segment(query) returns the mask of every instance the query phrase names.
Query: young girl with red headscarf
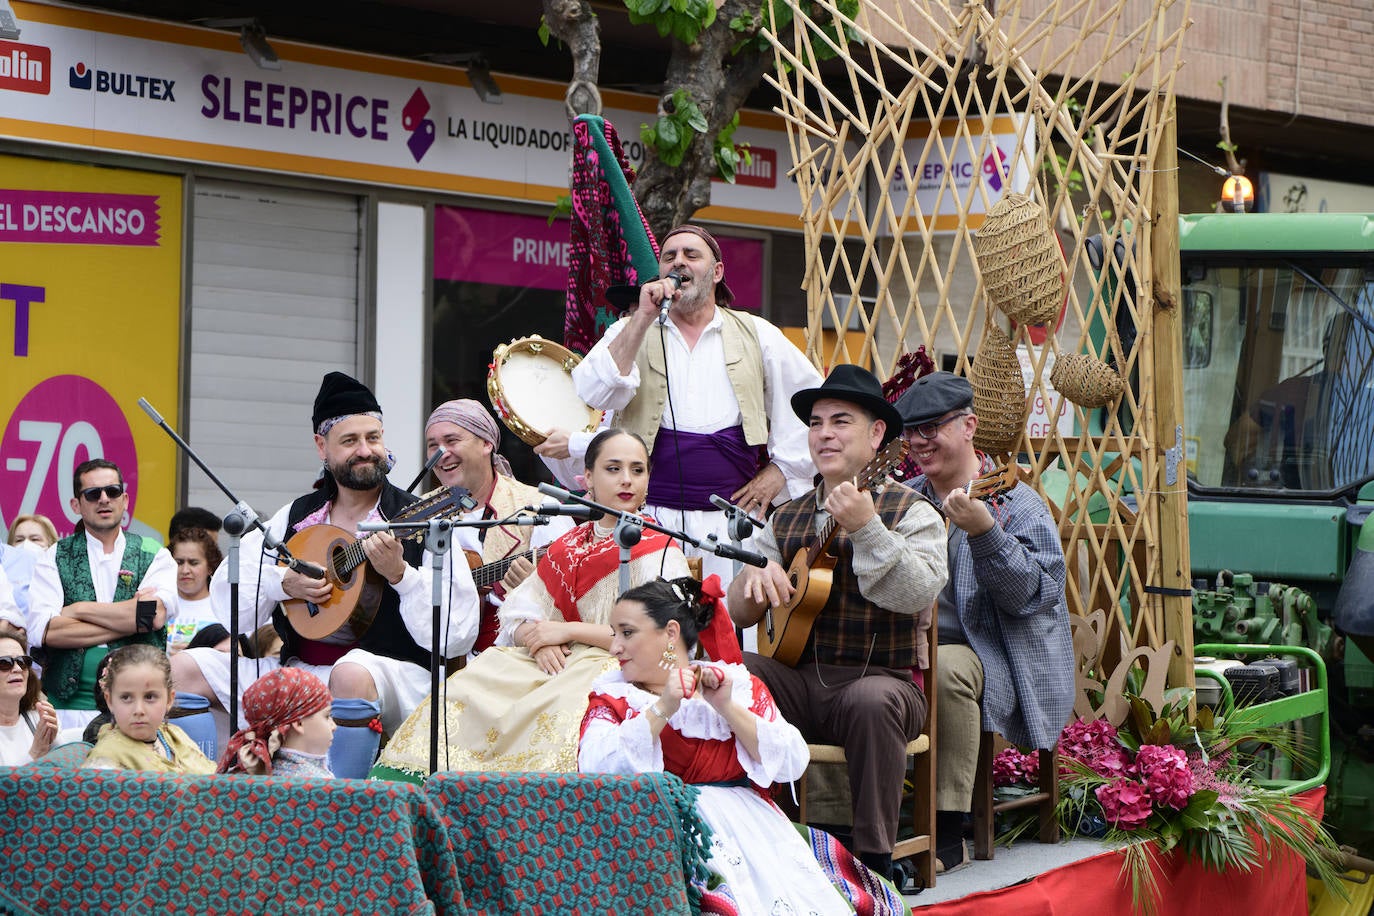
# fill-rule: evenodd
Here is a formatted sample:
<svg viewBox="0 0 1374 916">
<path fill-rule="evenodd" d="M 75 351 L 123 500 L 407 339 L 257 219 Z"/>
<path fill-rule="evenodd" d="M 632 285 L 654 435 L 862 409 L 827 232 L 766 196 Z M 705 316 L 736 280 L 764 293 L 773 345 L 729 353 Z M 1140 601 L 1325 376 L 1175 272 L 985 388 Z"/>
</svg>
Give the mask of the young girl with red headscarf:
<svg viewBox="0 0 1374 916">
<path fill-rule="evenodd" d="M 331 696 L 327 686 L 315 675 L 301 668 L 287 667 L 272 671 L 253 683 L 244 693 L 244 715 L 249 725 L 232 736 L 218 767 L 218 772 L 303 777 L 334 777 L 328 766 L 328 754 L 335 727 L 331 714 Z"/>
</svg>

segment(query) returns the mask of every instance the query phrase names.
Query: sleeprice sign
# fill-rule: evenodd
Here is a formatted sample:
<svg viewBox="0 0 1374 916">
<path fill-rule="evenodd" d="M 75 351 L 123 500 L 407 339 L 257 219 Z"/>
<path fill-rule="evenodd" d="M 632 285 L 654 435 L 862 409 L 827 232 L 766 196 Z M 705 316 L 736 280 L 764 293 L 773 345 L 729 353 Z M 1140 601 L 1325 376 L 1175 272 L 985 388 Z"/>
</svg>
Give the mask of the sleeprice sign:
<svg viewBox="0 0 1374 916">
<path fill-rule="evenodd" d="M 72 531 L 78 516 L 70 507 L 73 468 L 89 458 L 104 457 L 119 465 L 130 490 L 128 527 L 161 540 L 176 497 L 175 445 L 137 406 L 143 396 L 169 417 L 177 416 L 179 399 L 182 183 L 175 177 L 0 155 L 0 406 L 0 528 L 18 515 L 38 512 L 49 517 L 64 536 Z"/>
</svg>

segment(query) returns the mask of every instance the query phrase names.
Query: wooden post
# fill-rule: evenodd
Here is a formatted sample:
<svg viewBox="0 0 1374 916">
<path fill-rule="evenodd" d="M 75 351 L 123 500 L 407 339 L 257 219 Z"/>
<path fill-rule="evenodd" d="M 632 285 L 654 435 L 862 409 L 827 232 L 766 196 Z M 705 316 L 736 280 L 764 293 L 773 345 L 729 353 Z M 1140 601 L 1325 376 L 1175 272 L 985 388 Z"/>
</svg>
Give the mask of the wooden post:
<svg viewBox="0 0 1374 916">
<path fill-rule="evenodd" d="M 1187 507 L 1186 457 L 1180 431 L 1183 423 L 1182 350 L 1182 303 L 1179 254 L 1177 125 L 1174 99 L 1162 92 L 1156 96 L 1155 123 L 1161 126 L 1154 142 L 1151 244 L 1153 385 L 1156 406 L 1155 441 L 1159 450 L 1156 482 L 1160 546 L 1160 580 L 1165 640 L 1172 640 L 1175 647 L 1169 667 L 1169 687 L 1194 687 L 1192 598 L 1185 594 L 1191 584 Z"/>
</svg>

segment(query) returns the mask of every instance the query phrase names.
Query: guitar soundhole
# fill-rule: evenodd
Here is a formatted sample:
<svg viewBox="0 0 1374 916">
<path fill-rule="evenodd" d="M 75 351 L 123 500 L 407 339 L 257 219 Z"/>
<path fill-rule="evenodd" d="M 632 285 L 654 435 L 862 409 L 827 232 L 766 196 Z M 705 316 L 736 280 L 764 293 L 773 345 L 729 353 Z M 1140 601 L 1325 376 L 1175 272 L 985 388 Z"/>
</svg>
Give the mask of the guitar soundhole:
<svg viewBox="0 0 1374 916">
<path fill-rule="evenodd" d="M 794 573 L 789 576 L 789 582 L 792 587 L 796 588 L 798 584 L 798 576 Z"/>
<path fill-rule="evenodd" d="M 346 574 L 342 571 L 346 569 L 347 559 L 345 550 L 341 545 L 333 549 L 330 553 L 330 567 L 336 579 L 346 586 L 348 585 L 351 579 L 351 572 Z"/>
</svg>

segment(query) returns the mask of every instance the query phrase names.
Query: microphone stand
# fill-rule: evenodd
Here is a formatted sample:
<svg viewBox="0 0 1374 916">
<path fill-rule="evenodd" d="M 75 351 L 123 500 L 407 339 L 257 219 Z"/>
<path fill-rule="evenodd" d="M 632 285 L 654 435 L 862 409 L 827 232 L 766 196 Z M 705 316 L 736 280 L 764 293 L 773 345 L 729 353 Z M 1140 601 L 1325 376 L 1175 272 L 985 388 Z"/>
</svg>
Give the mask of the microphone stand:
<svg viewBox="0 0 1374 916">
<path fill-rule="evenodd" d="M 738 551 L 742 546 L 743 541 L 750 537 L 754 527 L 763 528 L 765 524 L 752 517 L 742 508 L 717 495 L 711 495 L 710 502 L 726 515 L 728 537 L 733 547 Z M 744 564 L 740 559 L 734 559 L 732 574 L 738 576 Z M 715 538 L 714 534 L 708 535 L 708 539 Z"/>
<path fill-rule="evenodd" d="M 619 519 L 616 528 L 617 534 L 623 526 L 632 527 L 636 530 L 631 546 L 639 541 L 639 529 L 646 528 L 719 556 L 762 568 L 767 566 L 767 559 L 759 554 L 724 543 L 713 537 L 698 539 L 684 532 L 662 526 L 638 514 L 621 511 L 547 483 L 539 483 L 538 488 L 541 492 L 559 499 L 583 505 Z M 629 548 L 622 543 L 618 534 L 616 544 L 621 547 L 621 577 L 618 583 L 624 588 L 628 579 Z"/>
<path fill-rule="evenodd" d="M 465 521 L 440 518 L 419 522 L 364 522 L 357 525 L 360 531 L 380 531 L 407 532 L 422 530 L 426 532 L 425 549 L 431 551 L 432 604 L 430 681 L 431 679 L 429 745 L 429 771 L 431 775 L 438 771 L 439 700 L 440 672 L 445 661 L 441 645 L 443 556 L 450 550 L 452 529 L 461 527 L 486 528 L 512 524 L 540 525 L 550 523 L 548 518 L 515 515 L 508 518 Z"/>
<path fill-rule="evenodd" d="M 252 527 L 262 532 L 265 546 L 286 561 L 288 566 L 314 578 L 325 578 L 325 570 L 294 558 L 285 545 L 271 533 L 251 506 L 237 497 L 201 459 L 191 446 L 176 433 L 146 399 L 140 397 L 138 404 L 150 418 L 170 436 L 174 442 L 230 500 L 235 507 L 223 520 L 223 529 L 230 538 L 229 566 L 231 639 L 230 644 L 230 685 L 229 714 L 232 732 L 237 730 L 238 687 L 239 585 L 238 553 L 241 536 Z"/>
</svg>

